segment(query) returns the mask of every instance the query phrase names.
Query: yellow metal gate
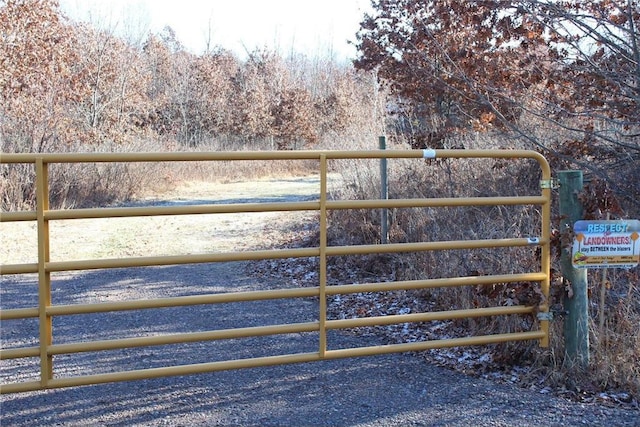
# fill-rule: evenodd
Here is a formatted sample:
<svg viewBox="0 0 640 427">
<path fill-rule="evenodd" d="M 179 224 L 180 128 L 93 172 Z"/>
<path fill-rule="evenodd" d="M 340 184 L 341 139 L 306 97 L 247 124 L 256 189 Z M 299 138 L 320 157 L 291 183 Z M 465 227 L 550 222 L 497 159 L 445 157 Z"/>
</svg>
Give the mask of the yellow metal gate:
<svg viewBox="0 0 640 427">
<path fill-rule="evenodd" d="M 29 163 L 36 166 L 37 211 L 0 212 L 0 221 L 36 221 L 38 240 L 37 264 L 0 264 L 0 275 L 38 274 L 38 301 L 25 301 L 26 307 L 0 310 L 1 322 L 36 319 L 39 332 L 34 338 L 36 346 L 0 349 L 0 360 L 39 358 L 39 380 L 1 384 L 0 393 L 7 393 L 245 368 L 440 348 L 537 339 L 541 346 L 548 346 L 548 319 L 542 313 L 548 312 L 550 261 L 550 169 L 546 160 L 537 152 L 521 150 L 390 150 L 386 151 L 317 151 L 261 152 L 41 154 L 1 154 L 0 163 Z M 48 165 L 59 163 L 219 161 L 254 160 L 305 160 L 319 160 L 320 195 L 318 200 L 275 203 L 245 203 L 54 210 L 49 208 Z M 292 249 L 262 250 L 170 256 L 159 256 L 50 262 L 49 224 L 53 221 L 73 219 L 260 212 L 317 211 L 319 215 L 319 243 L 317 247 Z M 194 295 L 158 299 L 58 305 L 52 304 L 51 273 L 70 271 L 271 259 L 299 258 L 314 257 L 319 259 L 319 286 L 256 291 Z M 378 159 L 382 158 L 451 159 L 470 158 L 529 159 L 538 163 L 541 170 L 541 189 L 539 195 L 498 197 L 395 199 L 385 200 L 330 200 L 327 194 L 327 162 L 334 159 Z M 328 246 L 327 241 L 327 212 L 331 210 L 466 206 L 502 206 L 507 205 L 538 205 L 542 216 L 540 234 L 529 238 L 441 241 L 348 246 Z M 53 319 L 58 316 L 78 315 L 162 308 L 292 298 L 318 298 L 318 320 L 311 322 L 227 329 L 58 344 L 54 343 Z M 516 247 L 539 246 L 541 255 L 539 269 L 527 273 L 473 276 L 378 283 L 348 284 L 327 286 L 327 257 L 344 255 Z M 98 352 L 107 350 L 298 333 L 313 332 L 318 334 L 317 351 L 260 357 L 86 375 L 56 375 L 53 357 L 84 352 Z M 344 319 L 327 319 L 327 296 L 353 293 L 484 285 L 516 282 L 537 282 L 544 297 L 540 306 L 521 305 Z M 359 327 L 514 314 L 537 314 L 539 329 L 533 331 L 332 350 L 327 347 L 327 331 Z"/>
</svg>

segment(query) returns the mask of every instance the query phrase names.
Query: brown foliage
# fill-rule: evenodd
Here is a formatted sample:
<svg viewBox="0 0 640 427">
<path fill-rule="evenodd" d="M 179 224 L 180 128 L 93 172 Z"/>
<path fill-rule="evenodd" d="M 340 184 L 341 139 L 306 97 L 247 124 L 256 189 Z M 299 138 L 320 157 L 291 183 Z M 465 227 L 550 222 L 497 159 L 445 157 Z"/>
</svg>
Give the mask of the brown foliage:
<svg viewBox="0 0 640 427">
<path fill-rule="evenodd" d="M 129 144 L 139 139 L 154 139 L 194 146 L 214 140 L 252 144 L 257 140 L 267 148 L 285 149 L 314 146 L 329 132 L 342 133 L 353 127 L 352 121 L 363 111 L 362 105 L 373 100 L 357 96 L 370 83 L 346 67 L 342 68 L 331 62 L 312 61 L 302 56 L 285 58 L 267 49 L 255 49 L 244 62 L 225 49 L 210 46 L 204 54 L 198 56 L 187 51 L 169 26 L 157 34 L 151 34 L 140 47 L 118 37 L 114 30 L 100 30 L 64 19 L 55 0 L 9 0 L 0 5 L 0 26 L 3 36 L 0 42 L 0 90 L 2 115 L 3 151 L 40 151 L 61 149 L 66 144 L 97 146 L 104 144 Z"/>
<path fill-rule="evenodd" d="M 394 110 L 413 124 L 399 127 L 417 138 L 439 132 L 500 130 L 506 131 L 563 160 L 566 164 L 588 170 L 609 181 L 618 194 L 628 190 L 614 180 L 619 175 L 638 177 L 630 170 L 639 170 L 640 163 L 640 9 L 636 0 L 569 1 L 553 2 L 541 1 L 373 0 L 374 13 L 363 19 L 358 36 L 359 59 L 354 63 L 358 69 L 377 70 L 379 76 L 399 98 Z M 565 142 L 540 139 L 527 124 L 532 117 L 553 128 L 555 134 L 571 134 Z M 632 188 L 631 203 L 638 199 L 638 188 Z M 427 141 L 417 146 L 438 146 Z"/>
<path fill-rule="evenodd" d="M 604 116 L 620 118 L 630 125 L 639 123 L 637 103 L 639 72 L 634 60 L 638 54 L 638 24 L 640 13 L 633 1 L 561 2 L 527 1 L 523 2 L 447 0 L 443 1 L 397 0 L 393 1 L 374 1 L 375 14 L 364 19 L 358 34 L 358 45 L 361 55 L 355 66 L 364 69 L 379 68 L 379 76 L 404 98 L 429 105 L 429 111 L 455 119 L 461 125 L 469 118 L 485 121 L 515 120 L 526 96 L 534 95 L 546 105 L 547 112 L 569 114 L 605 107 Z M 594 43 L 600 48 L 594 50 L 587 45 Z M 566 30 L 567 26 L 575 26 L 573 31 Z"/>
<path fill-rule="evenodd" d="M 225 149 L 285 149 L 311 147 L 352 130 L 370 122 L 375 98 L 364 96 L 372 87 L 368 78 L 330 61 L 312 60 L 302 57 L 282 58 L 277 52 L 261 49 L 251 52 L 247 61 L 242 61 L 225 49 L 210 47 L 202 56 L 187 52 L 169 26 L 157 34 L 150 34 L 144 44 L 135 45 L 119 37 L 113 29 L 99 29 L 65 19 L 56 0 L 0 0 L 0 136 L 3 152 L 122 151 L 152 141 L 156 144 L 151 150 L 216 145 Z M 0 187 L 12 189 L 5 206 L 33 204 L 33 195 L 28 188 L 34 176 L 28 169 L 4 168 L 0 172 Z M 65 186 L 79 194 L 91 194 L 77 189 L 78 181 L 68 173 L 60 173 L 60 194 L 65 193 Z M 99 175 L 98 171 L 84 169 L 81 173 Z M 97 186 L 86 176 L 87 188 Z M 116 186 L 109 186 L 106 191 L 114 191 Z"/>
<path fill-rule="evenodd" d="M 2 151 L 43 151 L 53 145 L 70 143 L 77 134 L 70 125 L 71 118 L 65 113 L 87 94 L 87 83 L 83 80 L 84 72 L 78 65 L 79 52 L 76 48 L 75 35 L 57 13 L 57 2 L 53 0 L 9 0 L 0 10 L 0 106 L 0 133 L 2 137 Z"/>
</svg>

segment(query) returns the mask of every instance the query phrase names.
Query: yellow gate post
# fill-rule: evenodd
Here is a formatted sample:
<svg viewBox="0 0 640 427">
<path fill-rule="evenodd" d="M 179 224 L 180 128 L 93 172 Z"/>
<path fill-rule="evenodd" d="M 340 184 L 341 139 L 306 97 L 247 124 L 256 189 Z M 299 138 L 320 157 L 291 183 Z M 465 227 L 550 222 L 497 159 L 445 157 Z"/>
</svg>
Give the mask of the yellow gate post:
<svg viewBox="0 0 640 427">
<path fill-rule="evenodd" d="M 51 280 L 50 273 L 47 269 L 47 264 L 50 260 L 49 226 L 49 222 L 44 213 L 49 210 L 48 164 L 41 158 L 36 159 L 36 187 L 37 209 L 38 237 L 38 277 L 39 285 L 38 289 L 39 300 L 38 304 L 40 357 L 41 371 L 41 384 L 42 388 L 47 388 L 49 382 L 53 376 L 53 360 L 52 356 L 48 354 L 48 349 L 52 342 L 52 318 L 47 314 L 47 310 L 51 304 Z"/>
</svg>

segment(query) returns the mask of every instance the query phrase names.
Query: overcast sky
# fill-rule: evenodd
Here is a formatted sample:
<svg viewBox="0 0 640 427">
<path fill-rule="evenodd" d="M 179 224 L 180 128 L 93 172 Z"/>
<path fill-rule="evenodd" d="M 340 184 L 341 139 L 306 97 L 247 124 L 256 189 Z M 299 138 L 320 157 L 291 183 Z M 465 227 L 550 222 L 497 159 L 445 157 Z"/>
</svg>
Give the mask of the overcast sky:
<svg viewBox="0 0 640 427">
<path fill-rule="evenodd" d="M 200 54 L 206 46 L 207 34 L 211 33 L 211 43 L 232 50 L 241 56 L 257 47 L 277 48 L 283 54 L 292 50 L 312 56 L 323 56 L 331 52 L 338 59 L 352 58 L 355 54 L 355 49 L 347 44 L 348 40 L 354 41 L 362 16 L 369 8 L 370 0 L 108 0 L 60 0 L 63 13 L 75 19 L 87 20 L 90 16 L 93 22 L 116 27 L 119 31 L 158 32 L 167 25 L 174 29 L 179 40 L 191 51 Z"/>
</svg>

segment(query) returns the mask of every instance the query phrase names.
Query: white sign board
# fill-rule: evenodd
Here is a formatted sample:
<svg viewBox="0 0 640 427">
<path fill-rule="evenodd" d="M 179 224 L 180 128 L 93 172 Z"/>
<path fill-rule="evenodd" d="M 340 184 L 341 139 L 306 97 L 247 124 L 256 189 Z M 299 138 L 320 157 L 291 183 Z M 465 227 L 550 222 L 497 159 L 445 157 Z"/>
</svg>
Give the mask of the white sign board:
<svg viewBox="0 0 640 427">
<path fill-rule="evenodd" d="M 640 220 L 634 220 L 604 220 L 602 221 L 577 221 L 574 226 L 574 237 L 572 263 L 574 268 L 599 268 L 616 267 L 629 268 L 637 266 L 640 260 Z"/>
</svg>

